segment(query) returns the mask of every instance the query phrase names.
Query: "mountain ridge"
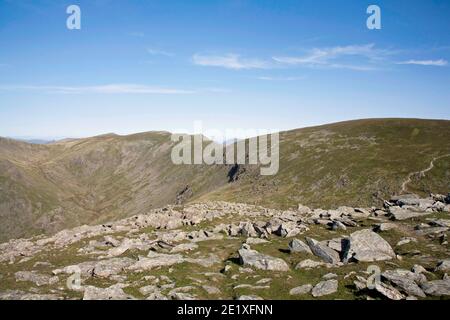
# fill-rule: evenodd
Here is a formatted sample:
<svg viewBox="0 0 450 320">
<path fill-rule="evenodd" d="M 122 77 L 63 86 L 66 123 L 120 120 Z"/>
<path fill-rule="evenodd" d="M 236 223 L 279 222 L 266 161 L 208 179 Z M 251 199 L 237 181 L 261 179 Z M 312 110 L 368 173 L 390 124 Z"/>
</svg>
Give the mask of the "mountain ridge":
<svg viewBox="0 0 450 320">
<path fill-rule="evenodd" d="M 122 136 L 110 134 L 58 142 L 46 145 L 34 145 L 0 137 L 0 241 L 42 233 L 53 233 L 65 228 L 123 218 L 169 204 L 197 201 L 222 200 L 285 208 L 294 207 L 300 202 L 313 207 L 333 208 L 343 204 L 368 206 L 380 204 L 383 199 L 401 192 L 401 185 L 410 173 L 426 169 L 433 158 L 447 153 L 450 148 L 450 121 L 391 118 L 353 120 L 280 132 L 280 172 L 274 176 L 259 176 L 259 166 L 243 165 L 211 165 L 175 166 L 169 161 L 172 145 L 169 132 L 145 132 Z M 431 192 L 444 193 L 449 190 L 450 166 L 448 158 L 441 158 L 424 177 L 412 176 L 408 191 L 424 195 Z"/>
</svg>

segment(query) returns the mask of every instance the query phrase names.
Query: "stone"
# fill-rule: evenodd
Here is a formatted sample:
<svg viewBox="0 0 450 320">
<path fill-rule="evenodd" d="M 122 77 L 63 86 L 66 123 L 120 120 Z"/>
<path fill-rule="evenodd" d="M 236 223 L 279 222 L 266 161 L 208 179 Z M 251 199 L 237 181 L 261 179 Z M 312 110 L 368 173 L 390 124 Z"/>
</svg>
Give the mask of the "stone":
<svg viewBox="0 0 450 320">
<path fill-rule="evenodd" d="M 191 291 L 195 289 L 195 287 L 191 286 L 183 286 L 185 287 L 180 287 L 172 289 L 168 294 L 168 297 L 173 300 L 196 300 L 196 298 L 193 294 L 189 293 Z"/>
<path fill-rule="evenodd" d="M 445 272 L 450 271 L 450 259 L 447 259 L 439 261 L 435 269 L 435 271 L 440 271 Z"/>
<path fill-rule="evenodd" d="M 221 262 L 217 255 L 213 254 L 208 254 L 210 255 L 206 257 L 196 258 L 184 258 L 184 261 L 190 263 L 192 263 L 200 265 L 204 267 L 211 267 L 215 264 L 217 264 Z"/>
<path fill-rule="evenodd" d="M 156 293 L 152 293 L 145 299 L 148 300 L 168 300 L 168 298 L 166 296 L 159 292 L 154 292 Z"/>
<path fill-rule="evenodd" d="M 195 243 L 185 243 L 174 246 L 170 251 L 172 253 L 178 253 L 188 251 L 192 251 L 197 249 L 198 247 L 199 246 Z"/>
<path fill-rule="evenodd" d="M 240 261 L 242 265 L 252 267 L 263 270 L 280 271 L 289 271 L 289 267 L 285 261 L 280 258 L 277 258 L 262 254 L 255 250 L 251 250 L 249 246 L 244 244 L 238 252 Z"/>
<path fill-rule="evenodd" d="M 257 244 L 268 243 L 268 241 L 264 239 L 258 238 L 247 238 L 246 243 L 246 244 L 250 245 Z"/>
<path fill-rule="evenodd" d="M 256 295 L 242 295 L 238 297 L 237 300 L 264 300 L 264 299 Z"/>
<path fill-rule="evenodd" d="M 303 295 L 309 293 L 310 293 L 313 288 L 314 287 L 310 284 L 305 284 L 307 285 L 301 285 L 303 286 L 296 287 L 290 290 L 289 293 L 291 295 Z"/>
<path fill-rule="evenodd" d="M 118 247 L 121 243 L 120 241 L 111 236 L 105 236 L 104 239 L 106 245 L 110 245 L 114 247 Z"/>
<path fill-rule="evenodd" d="M 33 293 L 29 293 L 18 290 L 5 290 L 7 291 L 0 292 L 0 301 L 3 300 L 57 300 L 61 300 L 64 298 L 55 294 L 43 294 L 41 293 L 37 294 Z"/>
<path fill-rule="evenodd" d="M 345 260 L 354 259 L 361 262 L 368 262 L 388 260 L 397 257 L 389 243 L 376 233 L 369 229 L 364 229 L 351 234 L 346 243 L 344 253 Z"/>
<path fill-rule="evenodd" d="M 450 204 L 450 193 L 444 198 L 444 202 L 448 204 Z"/>
<path fill-rule="evenodd" d="M 313 297 L 319 297 L 331 294 L 337 292 L 338 288 L 338 281 L 336 280 L 327 280 L 325 281 L 320 282 L 312 289 L 311 293 Z"/>
<path fill-rule="evenodd" d="M 347 230 L 347 227 L 341 222 L 337 220 L 333 220 L 335 221 L 332 221 L 331 225 L 331 229 L 335 231 L 338 230 L 343 230 L 343 231 Z"/>
<path fill-rule="evenodd" d="M 405 206 L 416 206 L 425 209 L 431 207 L 435 202 L 435 200 L 431 199 L 410 198 L 401 198 L 396 201 L 398 205 L 402 207 Z"/>
<path fill-rule="evenodd" d="M 338 277 L 338 275 L 333 273 L 329 273 L 325 275 L 322 278 L 325 280 L 329 280 L 334 279 Z"/>
<path fill-rule="evenodd" d="M 168 295 L 171 300 L 197 300 L 197 298 L 192 294 L 179 292 L 175 292 Z"/>
<path fill-rule="evenodd" d="M 424 212 L 416 211 L 412 211 L 399 207 L 395 207 L 395 206 L 389 208 L 389 213 L 394 220 L 396 220 L 400 221 L 414 218 L 419 217 L 425 216 L 430 214 L 430 212 L 428 212 L 422 211 Z"/>
<path fill-rule="evenodd" d="M 281 237 L 293 237 L 297 235 L 303 231 L 298 227 L 297 223 L 293 222 L 283 222 L 278 228 L 275 232 L 275 234 Z"/>
<path fill-rule="evenodd" d="M 120 245 L 114 247 L 106 251 L 106 257 L 115 257 L 119 256 L 132 249 L 145 250 L 149 250 L 152 245 L 150 242 L 147 242 L 140 239 L 133 239 L 125 238 L 120 244 Z"/>
<path fill-rule="evenodd" d="M 83 300 L 130 300 L 135 298 L 127 294 L 122 290 L 125 285 L 121 284 L 116 284 L 107 288 L 99 288 L 92 286 L 86 286 L 84 289 L 84 293 Z"/>
<path fill-rule="evenodd" d="M 345 244 L 344 238 L 336 238 L 329 240 L 326 242 L 327 246 L 336 251 L 339 253 L 343 252 L 342 251 L 342 246 L 344 241 Z"/>
<path fill-rule="evenodd" d="M 417 231 L 417 234 L 422 235 L 437 235 L 442 234 L 448 231 L 450 229 L 447 227 L 430 227 L 422 229 L 421 229 Z"/>
<path fill-rule="evenodd" d="M 398 290 L 391 286 L 387 284 L 381 282 L 375 281 L 375 285 L 374 289 L 381 294 L 387 298 L 391 300 L 401 300 L 405 298 Z"/>
<path fill-rule="evenodd" d="M 247 284 L 240 284 L 235 286 L 234 285 L 233 289 L 246 289 L 255 290 L 266 289 L 270 289 L 270 285 L 262 286 L 258 286 Z"/>
<path fill-rule="evenodd" d="M 56 276 L 51 276 L 40 274 L 34 271 L 19 271 L 15 273 L 15 277 L 16 281 L 25 282 L 30 282 L 34 283 L 38 287 L 46 285 L 52 285 L 58 282 L 59 278 Z"/>
<path fill-rule="evenodd" d="M 272 282 L 272 279 L 270 278 L 264 278 L 259 280 L 255 283 L 258 285 L 266 284 Z"/>
<path fill-rule="evenodd" d="M 306 245 L 303 241 L 296 239 L 294 239 L 290 241 L 288 247 L 290 252 L 293 253 L 304 253 L 313 254 L 311 250 L 308 245 Z"/>
<path fill-rule="evenodd" d="M 416 284 L 415 279 L 420 276 L 407 270 L 389 270 L 382 273 L 382 277 L 388 280 L 402 291 L 408 295 L 425 298 L 426 296 L 422 289 Z M 409 276 L 404 275 L 410 275 Z"/>
<path fill-rule="evenodd" d="M 99 262 L 95 261 L 87 261 L 76 265 L 71 265 L 60 269 L 56 269 L 51 272 L 55 275 L 64 274 L 69 274 L 80 273 L 81 277 L 85 279 L 91 277 L 96 264 Z"/>
<path fill-rule="evenodd" d="M 207 285 L 203 285 L 202 288 L 210 295 L 217 295 L 221 293 L 220 289 L 219 289 L 216 287 Z"/>
<path fill-rule="evenodd" d="M 157 286 L 155 285 L 147 285 L 149 286 L 145 286 L 139 289 L 139 291 L 142 295 L 147 296 L 153 293 L 159 293 L 159 290 Z"/>
<path fill-rule="evenodd" d="M 327 263 L 334 264 L 336 264 L 340 262 L 340 257 L 338 253 L 334 250 L 330 248 L 326 245 L 315 240 L 307 237 L 306 241 L 313 254 L 319 257 Z"/>
<path fill-rule="evenodd" d="M 423 266 L 416 264 L 412 267 L 411 271 L 417 274 L 420 274 L 429 273 Z M 426 278 L 425 279 L 426 281 Z"/>
<path fill-rule="evenodd" d="M 130 258 L 111 258 L 113 259 L 104 260 L 99 262 L 95 265 L 91 274 L 95 277 L 107 278 L 113 275 L 116 275 L 122 272 L 126 268 L 131 265 L 136 261 Z"/>
<path fill-rule="evenodd" d="M 426 282 L 421 285 L 422 290 L 428 295 L 435 296 L 450 296 L 450 279 L 446 278 L 448 279 L 441 280 L 437 280 Z"/>
<path fill-rule="evenodd" d="M 429 222 L 429 225 L 434 226 L 441 227 L 445 227 L 450 228 L 450 219 L 436 219 L 438 220 L 433 220 Z"/>
<path fill-rule="evenodd" d="M 352 218 L 359 219 L 368 218 L 371 214 L 371 213 L 370 209 L 360 208 L 356 208 L 355 207 L 354 212 L 350 213 L 350 215 Z"/>
<path fill-rule="evenodd" d="M 397 228 L 397 225 L 393 223 L 389 223 L 388 222 L 384 223 L 376 224 L 373 229 L 373 231 L 378 232 L 383 232 L 395 229 Z"/>
<path fill-rule="evenodd" d="M 296 265 L 295 269 L 310 269 L 324 266 L 327 265 L 323 262 L 316 261 L 308 259 L 307 259 L 300 262 Z"/>
<path fill-rule="evenodd" d="M 259 235 L 257 231 L 255 229 L 252 222 L 241 222 L 239 225 L 240 231 L 239 229 L 239 234 L 246 237 L 258 237 Z"/>
<path fill-rule="evenodd" d="M 417 242 L 417 239 L 412 237 L 404 237 L 400 239 L 400 241 L 395 245 L 397 246 L 401 246 L 407 244 L 411 242 Z"/>
<path fill-rule="evenodd" d="M 141 271 L 150 270 L 155 268 L 164 266 L 165 267 L 170 266 L 184 262 L 184 258 L 179 254 L 166 254 L 158 253 L 150 251 L 147 257 L 139 257 L 138 261 L 131 265 L 127 269 L 131 271 Z"/>
<path fill-rule="evenodd" d="M 311 209 L 308 207 L 301 204 L 298 204 L 297 210 L 300 215 L 304 215 L 307 214 L 311 212 Z"/>
<path fill-rule="evenodd" d="M 367 289 L 367 281 L 364 281 L 354 280 L 353 283 L 356 289 L 359 291 Z"/>
</svg>

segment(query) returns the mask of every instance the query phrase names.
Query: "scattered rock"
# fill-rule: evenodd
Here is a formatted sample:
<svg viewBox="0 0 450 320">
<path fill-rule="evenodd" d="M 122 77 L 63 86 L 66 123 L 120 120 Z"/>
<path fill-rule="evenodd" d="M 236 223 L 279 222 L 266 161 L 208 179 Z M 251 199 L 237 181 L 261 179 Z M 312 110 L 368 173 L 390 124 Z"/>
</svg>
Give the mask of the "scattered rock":
<svg viewBox="0 0 450 320">
<path fill-rule="evenodd" d="M 450 259 L 447 259 L 439 261 L 438 265 L 436 266 L 435 271 L 439 271 L 446 272 L 450 271 Z"/>
<path fill-rule="evenodd" d="M 217 295 L 221 293 L 220 289 L 219 289 L 216 287 L 207 285 L 203 285 L 202 288 L 210 295 Z"/>
<path fill-rule="evenodd" d="M 313 260 L 307 259 L 300 262 L 296 265 L 295 269 L 310 269 L 320 267 L 326 265 L 324 262 L 315 261 Z"/>
<path fill-rule="evenodd" d="M 241 264 L 245 266 L 249 266 L 254 267 L 258 269 L 264 270 L 281 271 L 289 271 L 289 267 L 285 261 L 279 258 L 276 258 L 266 255 L 260 253 L 255 250 L 251 250 L 249 246 L 244 244 L 239 251 L 239 256 Z"/>
<path fill-rule="evenodd" d="M 58 282 L 59 280 L 60 279 L 56 276 L 50 277 L 52 276 L 44 275 L 40 274 L 34 271 L 19 271 L 15 273 L 15 277 L 16 281 L 21 282 L 30 282 L 34 283 L 38 287 L 46 285 L 52 285 Z"/>
<path fill-rule="evenodd" d="M 179 254 L 166 254 L 158 253 L 150 251 L 147 257 L 139 257 L 138 261 L 131 265 L 127 269 L 131 271 L 136 271 L 140 272 L 141 271 L 150 270 L 155 268 L 164 266 L 165 267 L 170 266 L 184 262 L 184 258 Z"/>
<path fill-rule="evenodd" d="M 292 295 L 303 295 L 309 293 L 310 293 L 313 288 L 314 287 L 310 284 L 305 284 L 307 285 L 301 285 L 303 286 L 296 287 L 290 290 L 289 294 Z"/>
<path fill-rule="evenodd" d="M 242 295 L 237 298 L 237 300 L 264 300 L 264 299 L 256 295 Z"/>
<path fill-rule="evenodd" d="M 331 294 L 337 292 L 338 288 L 338 281 L 336 280 L 327 280 L 325 281 L 319 282 L 312 290 L 311 294 L 312 292 L 313 297 L 319 297 Z"/>
<path fill-rule="evenodd" d="M 173 247 L 170 251 L 172 253 L 178 253 L 188 251 L 193 251 L 197 249 L 198 247 L 199 246 L 195 243 L 184 243 Z"/>
<path fill-rule="evenodd" d="M 389 223 L 388 222 L 384 223 L 376 224 L 373 229 L 373 231 L 378 232 L 383 232 L 395 229 L 397 228 L 397 225 L 393 223 Z"/>
<path fill-rule="evenodd" d="M 302 241 L 297 239 L 292 239 L 294 240 L 291 240 L 288 246 L 290 252 L 293 253 L 300 253 L 305 252 L 303 253 L 313 254 L 309 246 L 307 245 Z"/>
<path fill-rule="evenodd" d="M 422 290 L 428 295 L 435 296 L 450 296 L 450 279 L 446 278 L 448 279 L 441 280 L 437 280 L 426 282 L 421 285 Z"/>
<path fill-rule="evenodd" d="M 338 277 L 338 275 L 333 273 L 329 273 L 325 275 L 322 278 L 325 280 L 329 280 L 334 279 Z"/>
<path fill-rule="evenodd" d="M 336 264 L 340 262 L 340 258 L 338 252 L 330 248 L 326 245 L 315 240 L 307 237 L 306 241 L 313 254 L 319 257 L 327 263 L 334 264 Z"/>
<path fill-rule="evenodd" d="M 417 242 L 417 239 L 412 237 L 404 237 L 400 239 L 400 241 L 395 245 L 397 246 L 401 246 L 407 244 L 411 242 Z"/>
<path fill-rule="evenodd" d="M 84 289 L 84 293 L 83 300 L 127 300 L 134 299 L 132 296 L 128 295 L 122 290 L 125 285 L 121 284 L 117 284 L 106 288 L 99 288 L 92 286 L 86 286 Z"/>
<path fill-rule="evenodd" d="M 268 243 L 269 241 L 266 240 L 261 238 L 247 238 L 246 243 L 246 244 L 251 245 L 264 243 Z"/>
<path fill-rule="evenodd" d="M 94 267 L 92 273 L 94 277 L 99 277 L 106 278 L 120 273 L 126 268 L 132 265 L 135 261 L 130 258 L 111 258 L 113 259 L 104 260 L 97 263 Z"/>
<path fill-rule="evenodd" d="M 400 207 L 390 207 L 389 209 L 389 213 L 394 220 L 396 220 L 400 221 L 414 218 L 419 217 L 425 216 L 430 214 L 430 212 L 411 211 Z"/>
<path fill-rule="evenodd" d="M 375 290 L 387 298 L 391 300 L 401 300 L 405 298 L 398 290 L 391 286 L 387 284 L 381 282 L 375 281 Z"/>
<path fill-rule="evenodd" d="M 408 295 L 425 298 L 426 296 L 422 289 L 417 285 L 415 281 L 416 279 L 421 280 L 418 282 L 423 282 L 422 278 L 418 279 L 421 275 L 416 274 L 406 270 L 389 270 L 382 273 L 382 277 L 388 280 L 402 291 Z"/>
<path fill-rule="evenodd" d="M 376 233 L 369 229 L 365 229 L 352 233 L 349 238 L 345 250 L 345 259 L 347 260 L 354 259 L 361 262 L 371 262 L 376 261 L 389 260 L 396 257 L 395 253 L 389 243 Z"/>
</svg>

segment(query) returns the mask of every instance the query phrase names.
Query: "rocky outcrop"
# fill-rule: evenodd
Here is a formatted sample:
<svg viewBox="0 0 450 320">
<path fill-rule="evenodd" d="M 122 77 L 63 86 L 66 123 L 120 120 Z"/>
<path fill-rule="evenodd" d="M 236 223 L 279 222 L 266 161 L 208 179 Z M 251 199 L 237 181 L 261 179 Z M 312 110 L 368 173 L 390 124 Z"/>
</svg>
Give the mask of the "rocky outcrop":
<svg viewBox="0 0 450 320">
<path fill-rule="evenodd" d="M 313 297 L 319 297 L 332 294 L 338 291 L 338 281 L 336 280 L 327 280 L 325 281 L 320 282 L 312 289 L 312 293 L 311 291 Z"/>
<path fill-rule="evenodd" d="M 438 299 L 449 296 L 448 272 L 449 268 L 447 235 L 450 223 L 447 211 L 437 211 L 436 202 L 443 203 L 444 196 L 434 195 L 434 201 L 403 200 L 399 198 L 386 203 L 384 208 L 363 208 L 341 207 L 332 210 L 312 209 L 300 206 L 298 210 L 277 210 L 250 205 L 221 202 L 210 202 L 174 207 L 170 206 L 137 216 L 97 226 L 85 226 L 60 232 L 52 236 L 13 240 L 0 246 L 0 258 L 2 262 L 0 280 L 5 287 L 0 288 L 0 299 L 135 299 L 163 300 L 174 299 L 248 299 L 257 297 L 267 299 L 289 298 L 300 299 L 354 297 L 372 299 Z M 391 220 L 390 208 L 397 207 L 408 211 L 426 206 L 429 214 L 418 222 L 413 219 Z"/>
<path fill-rule="evenodd" d="M 392 248 L 389 243 L 376 233 L 369 229 L 362 230 L 352 233 L 346 242 L 344 250 L 345 254 L 344 255 L 345 260 L 353 259 L 362 262 L 369 262 L 387 260 L 393 259 L 396 256 Z"/>
<path fill-rule="evenodd" d="M 239 258 L 242 265 L 247 266 L 253 267 L 257 269 L 273 271 L 283 271 L 281 272 L 289 271 L 289 267 L 285 261 L 279 258 L 275 258 L 268 255 L 261 254 L 255 250 L 250 249 L 249 245 L 243 245 L 239 252 Z"/>
</svg>

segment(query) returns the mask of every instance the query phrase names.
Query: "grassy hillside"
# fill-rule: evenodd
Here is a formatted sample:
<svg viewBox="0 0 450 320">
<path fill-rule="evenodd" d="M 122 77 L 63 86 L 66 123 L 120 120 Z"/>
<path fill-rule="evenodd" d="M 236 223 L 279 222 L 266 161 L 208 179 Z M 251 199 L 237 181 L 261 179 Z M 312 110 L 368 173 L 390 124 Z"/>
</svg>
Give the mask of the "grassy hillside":
<svg viewBox="0 0 450 320">
<path fill-rule="evenodd" d="M 106 135 L 84 139 L 62 141 L 45 145 L 36 145 L 0 138 L 0 241 L 44 232 L 48 233 L 82 224 L 100 223 L 148 211 L 153 208 L 181 201 L 222 200 L 261 204 L 266 206 L 293 207 L 300 203 L 315 207 L 335 207 L 341 205 L 374 205 L 393 194 L 409 191 L 423 194 L 428 192 L 445 193 L 450 191 L 450 157 L 444 156 L 450 153 L 450 121 L 399 119 L 373 119 L 345 122 L 284 132 L 280 136 L 280 170 L 276 176 L 260 176 L 258 167 L 244 166 L 239 168 L 237 181 L 229 182 L 228 176 L 231 166 L 212 165 L 174 166 L 170 159 L 171 146 L 170 134 L 165 132 L 142 133 L 128 136 Z M 419 172 L 428 168 L 434 158 L 433 169 L 422 174 Z M 402 192 L 402 185 L 409 176 L 410 180 Z"/>
<path fill-rule="evenodd" d="M 201 194 L 227 183 L 227 167 L 201 166 L 174 166 L 170 159 L 170 155 L 172 144 L 169 133 L 153 132 L 128 136 L 106 135 L 85 139 L 65 141 L 44 146 L 31 145 L 4 139 L 0 140 L 0 240 L 5 240 L 11 237 L 21 237 L 43 232 L 50 233 L 65 228 L 84 224 L 101 223 L 136 214 L 177 201 L 177 195 L 188 186 L 192 194 Z"/>
<path fill-rule="evenodd" d="M 280 136 L 280 171 L 275 177 L 258 176 L 258 170 L 249 170 L 236 182 L 206 195 L 202 199 L 220 199 L 245 202 L 275 207 L 294 207 L 299 203 L 315 207 L 333 208 L 341 205 L 368 206 L 376 204 L 394 194 L 402 193 L 401 186 L 410 173 L 418 172 L 427 168 L 435 157 L 444 156 L 435 161 L 433 169 L 423 175 L 414 175 L 404 192 L 410 191 L 425 195 L 430 192 L 445 193 L 450 192 L 450 121 L 403 119 L 370 119 L 344 122 L 283 132 Z"/>
</svg>

